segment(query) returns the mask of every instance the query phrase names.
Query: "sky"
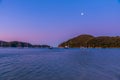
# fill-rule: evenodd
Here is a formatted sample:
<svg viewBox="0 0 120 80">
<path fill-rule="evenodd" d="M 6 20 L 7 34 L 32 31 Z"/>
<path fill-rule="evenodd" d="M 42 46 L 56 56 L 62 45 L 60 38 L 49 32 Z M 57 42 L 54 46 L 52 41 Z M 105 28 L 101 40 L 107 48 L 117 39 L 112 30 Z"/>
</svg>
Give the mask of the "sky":
<svg viewBox="0 0 120 80">
<path fill-rule="evenodd" d="M 33 44 L 47 44 L 52 46 L 56 46 L 62 42 L 67 40 L 70 38 L 77 36 L 81 34 L 90 34 L 96 36 L 107 36 L 120 36 L 120 0 L 0 0 L 0 40 L 11 41 L 17 41 L 15 40 L 29 42 Z M 80 15 L 83 14 L 85 15 Z"/>
</svg>

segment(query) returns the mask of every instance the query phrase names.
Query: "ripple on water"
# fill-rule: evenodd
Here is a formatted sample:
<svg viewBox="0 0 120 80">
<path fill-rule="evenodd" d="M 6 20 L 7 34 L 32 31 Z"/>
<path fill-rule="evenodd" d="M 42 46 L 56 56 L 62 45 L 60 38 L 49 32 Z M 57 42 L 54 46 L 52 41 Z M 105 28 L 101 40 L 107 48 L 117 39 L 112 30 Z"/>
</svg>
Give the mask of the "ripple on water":
<svg viewBox="0 0 120 80">
<path fill-rule="evenodd" d="M 120 63 L 118 62 L 120 58 L 120 50 L 118 49 L 112 49 L 114 50 L 108 49 L 66 49 L 68 50 L 62 49 L 51 49 L 53 50 L 45 49 L 7 49 L 9 50 L 4 49 L 2 51 L 1 49 L 2 53 L 0 53 L 0 80 L 119 80 L 120 78 Z"/>
</svg>

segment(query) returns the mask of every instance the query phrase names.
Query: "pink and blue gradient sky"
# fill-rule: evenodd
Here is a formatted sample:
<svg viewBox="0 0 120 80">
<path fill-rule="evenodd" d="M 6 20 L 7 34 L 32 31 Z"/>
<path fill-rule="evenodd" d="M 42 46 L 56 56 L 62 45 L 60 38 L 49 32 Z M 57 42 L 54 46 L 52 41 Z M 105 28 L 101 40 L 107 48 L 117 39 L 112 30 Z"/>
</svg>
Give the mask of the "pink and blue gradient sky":
<svg viewBox="0 0 120 80">
<path fill-rule="evenodd" d="M 103 35 L 114 36 L 119 36 L 120 34 L 120 0 L 0 0 L 0 40 L 10 41 L 12 40 L 16 40 L 29 42 L 35 44 L 48 44 L 54 46 L 55 46 L 64 41 L 80 34 L 91 34 L 97 36 Z M 84 15 L 82 16 L 80 15 L 83 11 Z"/>
</svg>

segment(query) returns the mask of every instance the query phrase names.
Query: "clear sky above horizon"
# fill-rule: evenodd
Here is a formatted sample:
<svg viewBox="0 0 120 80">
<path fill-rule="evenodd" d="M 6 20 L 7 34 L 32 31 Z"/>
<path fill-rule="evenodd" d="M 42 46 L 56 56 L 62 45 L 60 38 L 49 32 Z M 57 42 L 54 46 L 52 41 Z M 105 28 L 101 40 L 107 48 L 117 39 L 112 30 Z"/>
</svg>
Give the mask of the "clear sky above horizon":
<svg viewBox="0 0 120 80">
<path fill-rule="evenodd" d="M 55 46 L 64 41 L 68 39 L 76 36 L 82 34 L 90 34 L 96 36 L 104 35 L 113 36 L 120 36 L 120 0 L 0 0 L 0 40 L 11 41 L 16 40 L 29 42 L 35 44 L 48 44 L 54 46 Z M 85 13 L 82 16 L 81 13 Z"/>
</svg>

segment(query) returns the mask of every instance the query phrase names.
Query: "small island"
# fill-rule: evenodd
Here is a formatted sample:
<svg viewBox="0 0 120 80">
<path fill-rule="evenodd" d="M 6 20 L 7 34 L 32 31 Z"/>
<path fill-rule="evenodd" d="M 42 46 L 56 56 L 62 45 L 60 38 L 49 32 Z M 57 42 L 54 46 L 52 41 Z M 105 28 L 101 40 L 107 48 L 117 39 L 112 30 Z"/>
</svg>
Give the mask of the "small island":
<svg viewBox="0 0 120 80">
<path fill-rule="evenodd" d="M 71 48 L 82 48 L 80 47 L 89 48 L 120 48 L 120 36 L 111 36 L 113 37 L 109 36 L 101 36 L 95 37 L 91 35 L 87 34 L 82 34 L 84 35 L 80 35 L 71 39 L 69 39 L 69 40 L 62 43 L 57 47 L 66 47 L 67 46 Z"/>
<path fill-rule="evenodd" d="M 5 42 L 7 41 L 0 41 L 0 47 L 12 47 L 25 48 L 23 47 L 30 48 L 50 48 L 50 46 L 48 45 L 34 45 L 30 43 L 17 41 Z"/>
</svg>

